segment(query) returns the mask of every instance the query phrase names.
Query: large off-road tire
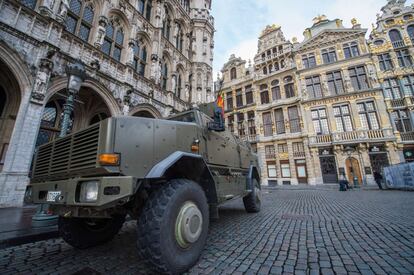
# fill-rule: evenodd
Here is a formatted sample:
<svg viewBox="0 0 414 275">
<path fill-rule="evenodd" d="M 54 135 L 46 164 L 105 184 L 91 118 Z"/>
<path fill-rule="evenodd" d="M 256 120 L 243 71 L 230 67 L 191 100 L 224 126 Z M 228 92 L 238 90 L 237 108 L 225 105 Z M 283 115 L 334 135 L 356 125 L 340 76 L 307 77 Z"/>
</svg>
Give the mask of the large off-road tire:
<svg viewBox="0 0 414 275">
<path fill-rule="evenodd" d="M 260 186 L 258 181 L 254 178 L 252 181 L 253 185 L 252 192 L 243 198 L 243 202 L 245 207 L 245 210 L 249 213 L 255 213 L 260 212 L 261 208 L 261 204 L 262 196 Z"/>
<path fill-rule="evenodd" d="M 119 215 L 109 219 L 97 219 L 75 218 L 69 218 L 59 217 L 59 221 L 58 224 L 60 236 L 69 244 L 74 247 L 80 249 L 84 249 L 105 243 L 111 240 L 120 230 L 125 220 L 125 215 Z"/>
<path fill-rule="evenodd" d="M 178 274 L 186 271 L 196 263 L 204 247 L 208 233 L 209 221 L 209 212 L 207 200 L 204 191 L 197 183 L 184 179 L 174 179 L 161 186 L 156 190 L 152 192 L 137 222 L 138 236 L 138 250 L 139 254 L 143 259 L 147 259 L 157 272 L 164 273 Z"/>
</svg>

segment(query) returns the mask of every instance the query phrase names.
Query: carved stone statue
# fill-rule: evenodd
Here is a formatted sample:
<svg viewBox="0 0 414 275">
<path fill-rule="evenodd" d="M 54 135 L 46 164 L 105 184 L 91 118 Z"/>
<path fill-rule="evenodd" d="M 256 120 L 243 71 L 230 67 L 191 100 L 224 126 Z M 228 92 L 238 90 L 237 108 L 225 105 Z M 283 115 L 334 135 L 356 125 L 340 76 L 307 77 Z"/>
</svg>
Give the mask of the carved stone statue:
<svg viewBox="0 0 414 275">
<path fill-rule="evenodd" d="M 43 3 L 42 7 L 43 6 L 47 8 L 52 11 L 53 11 L 53 8 L 55 0 L 44 0 Z"/>
<path fill-rule="evenodd" d="M 69 6 L 69 0 L 62 0 L 60 4 L 59 13 L 60 16 L 64 18 L 65 17 L 66 17 Z"/>
<path fill-rule="evenodd" d="M 367 66 L 368 68 L 368 76 L 371 82 L 371 84 L 377 84 L 378 82 L 378 80 L 374 66 L 371 64 Z"/>
<path fill-rule="evenodd" d="M 174 74 L 171 79 L 171 89 L 175 94 L 176 88 L 176 77 Z"/>
<path fill-rule="evenodd" d="M 188 101 L 189 101 L 190 95 L 190 87 L 191 86 L 187 85 L 185 87 L 185 100 Z"/>
<path fill-rule="evenodd" d="M 177 23 L 175 23 L 174 32 L 174 38 L 175 38 L 179 35 L 178 31 L 179 33 L 179 24 Z"/>
<path fill-rule="evenodd" d="M 46 91 L 46 83 L 48 79 L 48 75 L 45 71 L 39 70 L 36 75 L 36 78 L 34 87 L 34 91 L 39 94 L 45 95 Z"/>
<path fill-rule="evenodd" d="M 132 65 L 134 62 L 134 56 L 135 54 L 134 49 L 135 43 L 134 41 L 130 41 L 128 45 L 127 54 L 127 63 Z"/>
<path fill-rule="evenodd" d="M 159 2 L 156 8 L 155 15 L 155 20 L 156 24 L 154 25 L 158 28 L 160 28 L 162 27 L 165 15 L 165 12 L 163 10 L 162 4 L 160 3 Z"/>
<path fill-rule="evenodd" d="M 150 74 L 151 79 L 152 79 L 156 80 L 157 72 L 157 62 L 155 59 L 153 62 L 152 60 Z"/>
<path fill-rule="evenodd" d="M 94 43 L 96 47 L 101 47 L 104 41 L 105 33 L 106 30 L 104 29 L 106 28 L 101 25 L 99 25 L 96 33 L 95 43 Z"/>
</svg>

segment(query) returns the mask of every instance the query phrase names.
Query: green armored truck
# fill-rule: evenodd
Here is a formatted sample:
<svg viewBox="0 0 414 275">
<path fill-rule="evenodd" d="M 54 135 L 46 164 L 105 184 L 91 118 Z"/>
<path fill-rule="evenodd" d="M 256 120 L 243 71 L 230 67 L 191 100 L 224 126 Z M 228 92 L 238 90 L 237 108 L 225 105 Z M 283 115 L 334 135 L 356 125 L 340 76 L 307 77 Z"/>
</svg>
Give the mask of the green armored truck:
<svg viewBox="0 0 414 275">
<path fill-rule="evenodd" d="M 177 273 L 184 272 L 197 262 L 206 241 L 210 218 L 218 218 L 218 205 L 235 198 L 242 198 L 247 212 L 259 212 L 261 206 L 260 175 L 257 158 L 248 144 L 239 140 L 223 128 L 221 123 L 213 119 L 198 107 L 163 120 L 133 117 L 113 117 L 82 130 L 39 147 L 35 157 L 31 183 L 26 190 L 25 201 L 37 204 L 49 204 L 52 212 L 59 216 L 59 231 L 63 239 L 74 247 L 82 249 L 105 243 L 113 238 L 123 225 L 126 215 L 137 220 L 137 243 L 140 256 L 153 265 L 158 272 Z"/>
</svg>

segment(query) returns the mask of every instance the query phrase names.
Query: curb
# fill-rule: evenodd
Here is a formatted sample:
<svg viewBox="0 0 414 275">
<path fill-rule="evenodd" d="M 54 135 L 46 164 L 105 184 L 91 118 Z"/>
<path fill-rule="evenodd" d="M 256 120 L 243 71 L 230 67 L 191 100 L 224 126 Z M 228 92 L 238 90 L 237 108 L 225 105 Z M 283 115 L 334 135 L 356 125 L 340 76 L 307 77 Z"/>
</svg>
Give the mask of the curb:
<svg viewBox="0 0 414 275">
<path fill-rule="evenodd" d="M 59 237 L 59 234 L 57 226 L 54 226 L 47 229 L 49 229 L 42 232 L 31 233 L 22 235 L 20 236 L 8 238 L 9 239 L 0 240 L 0 249 L 4 249 L 7 248 L 24 244 L 36 242 Z"/>
</svg>

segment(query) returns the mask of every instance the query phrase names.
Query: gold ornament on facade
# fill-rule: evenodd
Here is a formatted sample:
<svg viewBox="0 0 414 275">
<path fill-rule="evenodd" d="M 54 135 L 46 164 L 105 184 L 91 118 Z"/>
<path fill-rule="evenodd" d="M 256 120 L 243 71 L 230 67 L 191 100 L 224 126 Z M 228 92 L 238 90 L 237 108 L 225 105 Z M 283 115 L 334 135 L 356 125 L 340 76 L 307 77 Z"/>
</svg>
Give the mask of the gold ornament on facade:
<svg viewBox="0 0 414 275">
<path fill-rule="evenodd" d="M 356 18 L 352 18 L 351 20 L 351 24 L 354 26 L 358 25 L 358 20 Z"/>
<path fill-rule="evenodd" d="M 278 156 L 279 154 L 279 159 L 284 160 L 288 160 L 289 158 L 289 154 L 287 153 L 279 153 Z"/>
<path fill-rule="evenodd" d="M 274 24 L 272 25 L 267 25 L 265 29 L 262 32 L 261 36 L 263 36 L 268 34 L 281 28 L 279 25 Z"/>
<path fill-rule="evenodd" d="M 319 15 L 317 16 L 313 19 L 313 21 L 314 25 L 319 24 L 319 23 L 327 20 L 327 16 L 325 15 Z"/>
</svg>

